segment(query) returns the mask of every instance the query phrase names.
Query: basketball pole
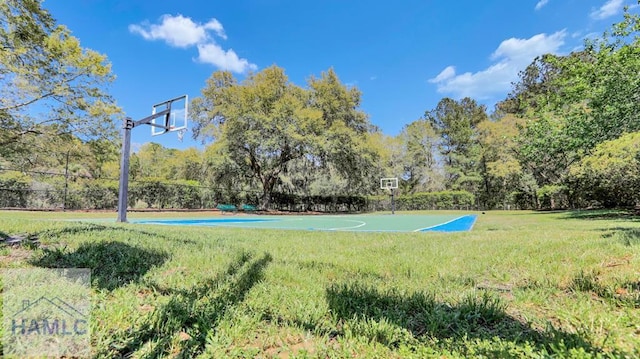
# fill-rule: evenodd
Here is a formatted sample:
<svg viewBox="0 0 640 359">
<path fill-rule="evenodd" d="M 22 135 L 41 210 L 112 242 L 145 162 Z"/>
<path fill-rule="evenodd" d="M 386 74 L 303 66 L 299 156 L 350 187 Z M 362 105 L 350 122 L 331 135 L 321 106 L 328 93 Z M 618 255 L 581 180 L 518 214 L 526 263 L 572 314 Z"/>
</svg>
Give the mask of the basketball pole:
<svg viewBox="0 0 640 359">
<path fill-rule="evenodd" d="M 170 102 L 176 99 L 168 101 L 169 104 L 167 109 L 142 119 L 138 121 L 134 121 L 128 117 L 123 120 L 123 131 L 122 144 L 121 163 L 119 184 L 118 207 L 118 211 L 117 222 L 123 223 L 127 222 L 128 194 L 129 171 L 130 155 L 131 132 L 134 127 L 144 124 L 162 128 L 168 131 L 168 119 L 171 109 Z M 163 116 L 166 118 L 164 126 L 152 123 L 153 120 Z"/>
<path fill-rule="evenodd" d="M 394 193 L 394 189 L 392 186 L 391 191 L 391 199 L 392 215 L 396 214 L 395 213 L 395 208 Z"/>
<path fill-rule="evenodd" d="M 134 126 L 133 121 L 128 117 L 124 119 L 123 128 L 121 163 L 119 185 L 118 212 L 117 222 L 123 223 L 127 221 L 128 193 L 129 166 L 130 158 L 130 151 L 131 131 Z"/>
</svg>

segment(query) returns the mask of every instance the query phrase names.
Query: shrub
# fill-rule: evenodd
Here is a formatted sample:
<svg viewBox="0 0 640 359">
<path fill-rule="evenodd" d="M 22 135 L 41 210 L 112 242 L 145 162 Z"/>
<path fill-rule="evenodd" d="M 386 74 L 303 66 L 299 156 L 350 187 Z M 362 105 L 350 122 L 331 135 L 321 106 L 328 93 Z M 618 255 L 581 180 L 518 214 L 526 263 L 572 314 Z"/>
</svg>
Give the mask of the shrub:
<svg viewBox="0 0 640 359">
<path fill-rule="evenodd" d="M 475 202 L 475 197 L 472 193 L 464 191 L 443 191 L 439 192 L 426 192 L 407 195 L 402 195 L 395 198 L 395 206 L 396 210 L 421 210 L 468 209 L 473 207 Z M 369 198 L 369 206 L 371 210 L 391 209 L 391 201 L 390 196 L 377 196 Z"/>
<path fill-rule="evenodd" d="M 0 197 L 0 207 L 26 207 L 31 183 L 31 179 L 27 176 L 21 173 L 6 173 L 1 175 L 0 176 L 0 188 L 2 191 Z"/>
</svg>

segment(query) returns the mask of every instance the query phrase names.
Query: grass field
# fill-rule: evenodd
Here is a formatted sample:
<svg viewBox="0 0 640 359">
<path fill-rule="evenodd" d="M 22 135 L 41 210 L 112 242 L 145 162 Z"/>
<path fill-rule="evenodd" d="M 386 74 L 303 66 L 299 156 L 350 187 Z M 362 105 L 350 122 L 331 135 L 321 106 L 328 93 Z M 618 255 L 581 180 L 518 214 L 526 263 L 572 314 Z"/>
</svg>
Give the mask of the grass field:
<svg viewBox="0 0 640 359">
<path fill-rule="evenodd" d="M 39 238 L 40 244 L 0 248 L 1 268 L 56 267 L 92 268 L 92 341 L 94 357 L 185 357 L 344 358 L 507 357 L 640 357 L 640 219 L 623 212 L 585 211 L 547 213 L 525 212 L 490 212 L 479 216 L 472 232 L 452 233 L 372 233 L 117 224 L 107 221 L 88 223 L 68 219 L 116 218 L 111 214 L 0 212 L 0 237 L 24 234 Z M 168 216 L 161 214 L 130 214 L 130 219 Z M 461 212 L 436 212 L 440 214 L 466 214 Z"/>
</svg>

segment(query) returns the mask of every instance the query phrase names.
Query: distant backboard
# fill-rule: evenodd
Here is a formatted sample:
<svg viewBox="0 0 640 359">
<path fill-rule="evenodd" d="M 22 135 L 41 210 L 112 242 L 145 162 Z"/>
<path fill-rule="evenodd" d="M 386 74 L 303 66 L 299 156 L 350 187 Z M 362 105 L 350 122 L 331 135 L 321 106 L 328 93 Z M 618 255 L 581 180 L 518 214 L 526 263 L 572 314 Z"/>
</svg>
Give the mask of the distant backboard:
<svg viewBox="0 0 640 359">
<path fill-rule="evenodd" d="M 188 126 L 188 95 L 184 95 L 179 97 L 156 104 L 152 108 L 152 116 L 168 109 L 169 111 L 165 116 L 161 116 L 152 120 L 151 123 L 151 135 L 155 136 L 170 132 L 179 131 L 179 135 L 185 132 Z"/>
<path fill-rule="evenodd" d="M 398 178 L 381 178 L 380 183 L 381 190 L 382 189 L 397 189 L 398 187 Z"/>
</svg>

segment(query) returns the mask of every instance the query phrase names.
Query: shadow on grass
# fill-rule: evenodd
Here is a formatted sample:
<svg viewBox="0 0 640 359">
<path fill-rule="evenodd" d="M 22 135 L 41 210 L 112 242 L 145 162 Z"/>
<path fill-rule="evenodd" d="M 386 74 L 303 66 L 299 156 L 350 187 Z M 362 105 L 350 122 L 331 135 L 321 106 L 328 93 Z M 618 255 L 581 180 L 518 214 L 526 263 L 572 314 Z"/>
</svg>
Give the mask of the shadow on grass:
<svg viewBox="0 0 640 359">
<path fill-rule="evenodd" d="M 228 311 L 242 301 L 253 286 L 263 278 L 263 271 L 272 260 L 271 254 L 265 253 L 261 258 L 255 259 L 249 253 L 243 253 L 230 264 L 225 272 L 189 290 L 175 290 L 158 288 L 161 293 L 171 296 L 169 302 L 157 307 L 138 329 L 131 332 L 127 331 L 113 341 L 110 348 L 102 351 L 99 356 L 110 357 L 126 357 L 135 356 L 145 358 L 153 358 L 166 356 L 190 358 L 203 353 L 209 333 L 215 329 L 219 322 Z M 176 340 L 180 342 L 180 352 L 176 353 Z"/>
<path fill-rule="evenodd" d="M 154 267 L 163 265 L 169 256 L 167 253 L 155 250 L 137 247 L 121 242 L 98 242 L 82 243 L 75 251 L 69 251 L 65 248 L 44 248 L 42 256 L 29 260 L 30 264 L 40 267 L 49 268 L 91 268 L 92 285 L 102 289 L 112 290 L 130 283 L 139 281 L 148 271 Z"/>
<path fill-rule="evenodd" d="M 626 227 L 616 227 L 614 228 L 607 228 L 601 230 L 607 232 L 602 236 L 605 238 L 610 238 L 618 240 L 622 244 L 629 247 L 640 245 L 640 228 Z"/>
<path fill-rule="evenodd" d="M 599 220 L 620 220 L 636 222 L 640 222 L 640 216 L 637 211 L 631 210 L 621 209 L 617 209 L 603 210 L 597 209 L 599 210 L 574 210 L 565 212 L 565 216 L 560 217 L 566 219 Z"/>
<path fill-rule="evenodd" d="M 557 351 L 567 352 L 575 349 L 593 353 L 599 351 L 580 335 L 564 332 L 551 327 L 543 331 L 537 330 L 506 313 L 506 307 L 498 297 L 485 292 L 477 296 L 466 296 L 457 306 L 436 301 L 434 295 L 423 293 L 405 295 L 395 291 L 381 292 L 376 289 L 358 284 L 343 284 L 330 286 L 326 291 L 326 299 L 333 314 L 339 323 L 349 322 L 351 334 L 378 342 L 390 348 L 395 348 L 404 343 L 410 345 L 414 342 L 430 342 L 434 339 L 438 339 L 437 343 L 447 343 L 443 349 L 461 351 L 463 355 L 471 339 L 494 340 L 496 337 L 516 345 L 530 345 L 538 351 L 545 353 Z M 498 346 L 490 347 L 484 347 L 485 353 L 474 352 L 491 357 L 508 355 L 508 348 Z"/>
<path fill-rule="evenodd" d="M 141 235 L 168 240 L 178 240 L 184 243 L 194 243 L 192 240 L 168 236 L 158 233 L 141 230 L 136 228 L 120 226 L 108 226 L 92 223 L 83 223 L 79 224 L 75 223 L 72 225 L 66 226 L 62 228 L 46 229 L 33 235 L 35 236 L 47 238 L 55 238 L 66 235 L 87 234 L 94 232 L 110 231 L 121 232 L 132 235 Z"/>
<path fill-rule="evenodd" d="M 163 265 L 169 257 L 168 252 L 129 244 L 122 241 L 107 241 L 105 242 L 84 242 L 76 249 L 72 251 L 67 249 L 63 242 L 61 246 L 41 246 L 42 254 L 31 259 L 29 263 L 35 266 L 47 268 L 91 268 L 92 285 L 101 289 L 113 290 L 133 282 L 137 282 L 152 268 Z M 140 230 L 136 228 L 103 225 L 91 223 L 70 223 L 61 228 L 51 228 L 26 235 L 33 239 L 48 239 L 58 243 L 66 236 L 77 235 L 87 235 L 98 232 L 104 232 L 105 236 L 118 232 L 126 234 L 125 238 L 139 238 L 143 236 L 170 241 L 180 241 L 184 243 L 195 243 L 190 240 L 167 236 L 162 234 Z"/>
<path fill-rule="evenodd" d="M 35 249 L 38 247 L 39 243 L 36 236 L 27 234 L 14 235 L 10 235 L 4 232 L 0 232 L 0 248 L 11 246 L 20 246 L 26 249 Z"/>
</svg>

